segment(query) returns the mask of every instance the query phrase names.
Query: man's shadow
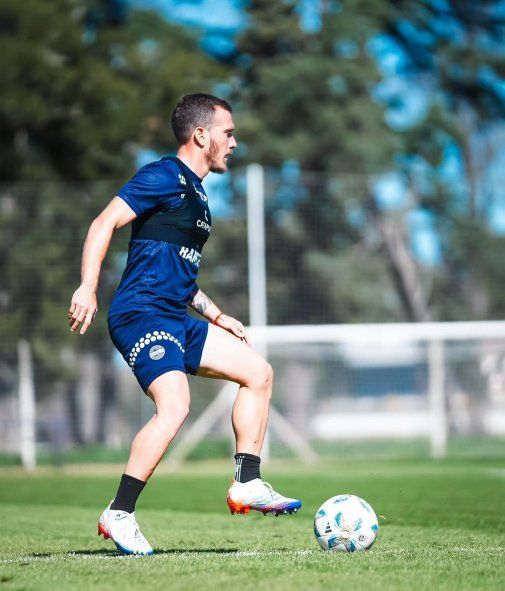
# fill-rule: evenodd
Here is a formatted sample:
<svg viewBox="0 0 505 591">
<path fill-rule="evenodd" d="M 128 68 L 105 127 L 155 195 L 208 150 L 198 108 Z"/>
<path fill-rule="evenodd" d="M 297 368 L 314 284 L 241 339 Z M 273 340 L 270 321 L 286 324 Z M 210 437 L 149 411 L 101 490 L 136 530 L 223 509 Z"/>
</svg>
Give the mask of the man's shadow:
<svg viewBox="0 0 505 591">
<path fill-rule="evenodd" d="M 194 554 L 233 554 L 241 551 L 240 548 L 190 548 L 180 548 L 162 549 L 154 548 L 154 555 L 165 555 Z M 106 556 L 115 557 L 128 556 L 120 554 L 117 550 L 111 549 L 92 549 L 88 550 L 76 550 L 65 553 L 68 556 Z"/>
</svg>

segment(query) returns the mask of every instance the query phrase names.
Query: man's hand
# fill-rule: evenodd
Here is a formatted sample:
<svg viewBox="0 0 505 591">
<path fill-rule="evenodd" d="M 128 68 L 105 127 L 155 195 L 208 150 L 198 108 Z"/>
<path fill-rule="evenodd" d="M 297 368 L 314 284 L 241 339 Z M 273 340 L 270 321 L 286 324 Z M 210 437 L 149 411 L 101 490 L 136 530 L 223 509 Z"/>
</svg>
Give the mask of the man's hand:
<svg viewBox="0 0 505 591">
<path fill-rule="evenodd" d="M 228 316 L 224 314 L 220 314 L 214 323 L 218 326 L 226 330 L 240 339 L 250 346 L 252 345 L 250 338 L 242 323 L 232 317 Z"/>
<path fill-rule="evenodd" d="M 85 334 L 92 322 L 98 310 L 96 294 L 92 289 L 83 284 L 75 291 L 75 292 L 72 298 L 71 305 L 68 314 L 69 325 L 73 333 L 83 322 L 80 332 L 81 335 Z"/>
</svg>

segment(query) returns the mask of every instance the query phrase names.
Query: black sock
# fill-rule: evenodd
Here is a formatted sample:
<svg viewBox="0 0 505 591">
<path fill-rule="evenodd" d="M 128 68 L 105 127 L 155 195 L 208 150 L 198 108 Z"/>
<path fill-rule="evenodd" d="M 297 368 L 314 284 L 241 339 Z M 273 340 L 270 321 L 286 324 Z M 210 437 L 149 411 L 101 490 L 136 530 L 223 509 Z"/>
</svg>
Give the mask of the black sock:
<svg viewBox="0 0 505 591">
<path fill-rule="evenodd" d="M 261 460 L 259 456 L 246 453 L 237 453 L 234 457 L 236 462 L 235 469 L 235 480 L 242 483 L 245 483 L 257 478 L 261 478 L 260 473 L 260 464 Z"/>
<path fill-rule="evenodd" d="M 121 510 L 132 514 L 135 510 L 135 504 L 146 483 L 136 478 L 123 473 L 116 496 L 110 507 L 113 510 Z"/>
</svg>

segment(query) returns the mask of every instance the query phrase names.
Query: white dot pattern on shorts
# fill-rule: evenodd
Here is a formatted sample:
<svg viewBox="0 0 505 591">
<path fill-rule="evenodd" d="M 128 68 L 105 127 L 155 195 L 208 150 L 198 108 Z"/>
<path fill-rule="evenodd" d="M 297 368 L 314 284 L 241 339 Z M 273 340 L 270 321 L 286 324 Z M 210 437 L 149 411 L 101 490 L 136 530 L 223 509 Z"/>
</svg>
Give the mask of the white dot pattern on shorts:
<svg viewBox="0 0 505 591">
<path fill-rule="evenodd" d="M 181 342 L 168 332 L 164 331 L 153 331 L 152 333 L 148 333 L 143 337 L 139 339 L 131 349 L 128 360 L 128 364 L 133 371 L 139 351 L 151 343 L 160 340 L 166 340 L 175 343 L 182 353 L 186 353 Z"/>
</svg>

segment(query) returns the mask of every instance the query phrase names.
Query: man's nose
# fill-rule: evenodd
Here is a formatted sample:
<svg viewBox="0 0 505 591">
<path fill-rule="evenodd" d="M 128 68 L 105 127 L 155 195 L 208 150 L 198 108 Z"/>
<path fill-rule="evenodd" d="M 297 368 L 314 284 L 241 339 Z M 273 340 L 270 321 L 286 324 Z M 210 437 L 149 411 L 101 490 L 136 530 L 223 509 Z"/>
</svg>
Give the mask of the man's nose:
<svg viewBox="0 0 505 591">
<path fill-rule="evenodd" d="M 229 147 L 233 149 L 237 147 L 237 142 L 235 138 L 235 137 L 231 136 L 233 137 L 230 138 Z"/>
</svg>

